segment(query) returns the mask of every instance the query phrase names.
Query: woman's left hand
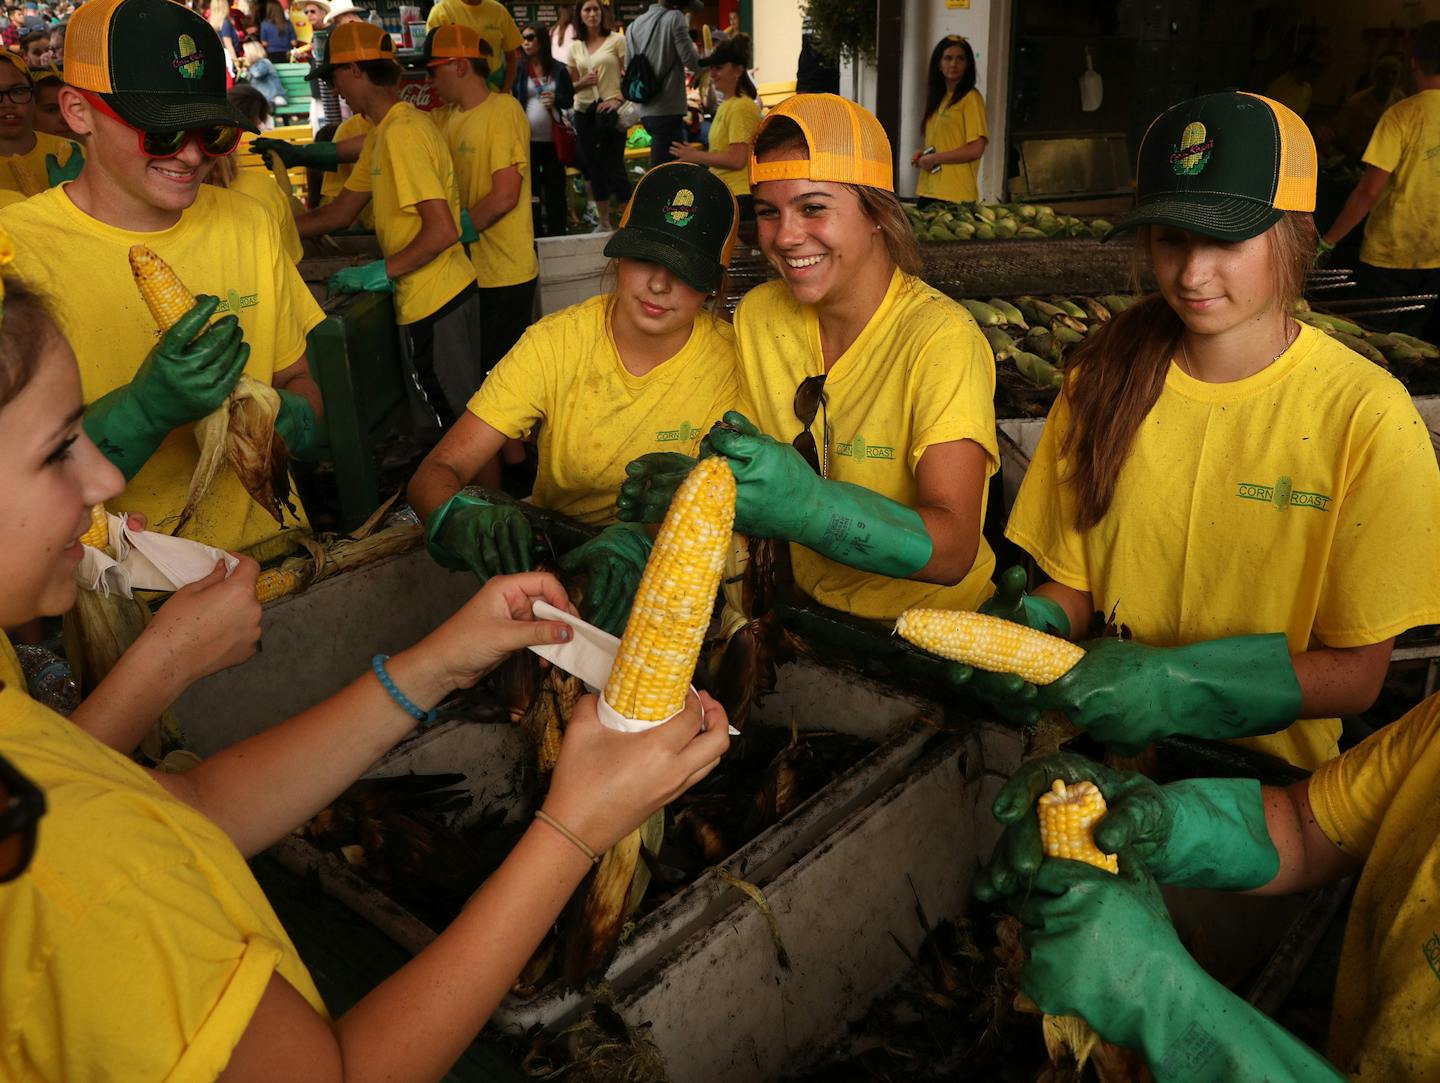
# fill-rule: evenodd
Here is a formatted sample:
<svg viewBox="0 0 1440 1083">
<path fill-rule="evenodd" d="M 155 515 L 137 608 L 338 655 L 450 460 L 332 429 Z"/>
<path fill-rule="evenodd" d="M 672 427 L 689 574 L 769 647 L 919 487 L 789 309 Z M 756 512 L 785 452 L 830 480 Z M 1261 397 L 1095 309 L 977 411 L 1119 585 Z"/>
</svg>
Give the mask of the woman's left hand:
<svg viewBox="0 0 1440 1083">
<path fill-rule="evenodd" d="M 513 652 L 534 645 L 568 642 L 572 629 L 562 622 L 538 620 L 532 613 L 532 602 L 539 599 L 572 614 L 576 612 L 560 582 L 550 573 L 534 572 L 491 578 L 459 612 L 418 644 L 417 650 L 447 688 L 469 688 Z"/>
<path fill-rule="evenodd" d="M 937 155 L 933 153 L 920 153 L 914 160 L 914 164 L 918 170 L 928 172 L 939 164 Z"/>
<path fill-rule="evenodd" d="M 597 112 L 615 112 L 620 108 L 624 100 L 623 98 L 613 98 L 603 100 L 597 104 Z"/>
<path fill-rule="evenodd" d="M 694 163 L 698 162 L 699 149 L 688 142 L 677 141 L 671 143 L 670 153 L 677 160 Z"/>
</svg>

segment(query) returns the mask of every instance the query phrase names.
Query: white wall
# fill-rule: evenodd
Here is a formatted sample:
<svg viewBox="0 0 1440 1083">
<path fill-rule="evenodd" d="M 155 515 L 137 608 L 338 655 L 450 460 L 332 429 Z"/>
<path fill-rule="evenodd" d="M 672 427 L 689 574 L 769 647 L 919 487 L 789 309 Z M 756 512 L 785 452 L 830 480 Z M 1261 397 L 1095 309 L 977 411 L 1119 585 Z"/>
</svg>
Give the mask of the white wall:
<svg viewBox="0 0 1440 1083">
<path fill-rule="evenodd" d="M 900 132 L 888 132 L 901 158 L 896 190 L 904 196 L 913 195 L 919 174 L 909 166 L 909 156 L 922 147 L 921 125 L 926 87 L 926 66 L 933 46 L 946 34 L 960 34 L 968 39 L 976 56 L 977 84 L 985 99 L 991 140 L 981 163 L 979 178 L 980 198 L 993 201 L 1004 197 L 1005 128 L 1008 99 L 1008 65 L 1012 0 L 971 0 L 969 9 L 947 8 L 947 0 L 880 0 L 884 3 L 904 3 L 904 53 L 900 69 L 903 80 Z M 848 96 L 855 95 L 862 104 L 874 109 L 876 71 L 872 68 L 857 74 L 847 68 L 842 71 L 841 91 Z M 770 3 L 774 0 L 757 0 L 757 4 Z"/>
<path fill-rule="evenodd" d="M 799 3 L 794 0 L 752 0 L 752 35 L 754 78 L 757 83 L 789 82 L 794 80 L 800 51 L 802 19 Z"/>
</svg>

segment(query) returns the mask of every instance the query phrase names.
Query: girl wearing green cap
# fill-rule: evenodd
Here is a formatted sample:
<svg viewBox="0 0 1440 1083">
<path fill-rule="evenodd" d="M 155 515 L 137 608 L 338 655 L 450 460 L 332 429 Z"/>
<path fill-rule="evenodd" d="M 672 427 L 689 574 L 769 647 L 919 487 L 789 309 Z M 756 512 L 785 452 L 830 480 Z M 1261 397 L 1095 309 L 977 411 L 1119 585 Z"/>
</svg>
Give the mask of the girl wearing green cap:
<svg viewBox="0 0 1440 1083">
<path fill-rule="evenodd" d="M 735 400 L 735 349 L 732 331 L 716 314 L 737 226 L 736 204 L 724 182 L 703 167 L 675 162 L 646 173 L 605 253 L 614 258 L 614 290 L 549 316 L 529 328 L 486 379 L 460 419 L 423 461 L 407 491 L 413 507 L 425 518 L 431 554 L 448 568 L 468 568 L 481 578 L 531 568 L 534 558 L 531 529 L 520 510 L 463 490 L 471 482 L 498 486 L 497 454 L 506 439 L 535 438 L 540 453 L 532 501 L 603 529 L 597 538 L 565 555 L 565 570 L 590 573 L 583 609 L 587 621 L 619 634 L 651 546 L 646 530 L 616 523 L 616 495 L 629 461 L 649 451 L 695 455 L 701 437 Z"/>
<path fill-rule="evenodd" d="M 1314 250 L 1315 151 L 1307 131 L 1290 110 L 1258 95 L 1225 92 L 1180 103 L 1155 120 L 1141 146 L 1137 206 L 1116 228 L 1134 229 L 1160 289 L 1112 318 L 1078 350 L 1020 491 L 1007 531 L 1052 580 L 1027 598 L 1018 572 L 993 607 L 1019 622 L 1084 637 L 1097 610 L 1128 626 L 1134 640 L 1096 640 L 1076 668 L 1051 686 L 1020 689 L 1007 703 L 1025 713 L 1056 708 L 1103 740 L 1134 748 L 1173 733 L 1232 740 L 1312 770 L 1336 754 L 1340 715 L 1363 712 L 1376 698 L 1398 633 L 1440 620 L 1440 476 L 1428 433 L 1404 388 L 1381 369 L 1293 315 Z"/>
</svg>

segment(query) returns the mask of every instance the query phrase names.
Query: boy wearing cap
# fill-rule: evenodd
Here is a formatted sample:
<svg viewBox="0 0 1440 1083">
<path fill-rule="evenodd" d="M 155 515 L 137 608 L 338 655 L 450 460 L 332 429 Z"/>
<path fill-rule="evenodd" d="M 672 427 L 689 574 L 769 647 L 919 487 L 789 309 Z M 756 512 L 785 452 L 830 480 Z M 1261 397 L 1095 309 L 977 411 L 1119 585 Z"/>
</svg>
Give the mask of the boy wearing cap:
<svg viewBox="0 0 1440 1083">
<path fill-rule="evenodd" d="M 347 185 L 334 201 L 297 218 L 303 238 L 349 227 L 373 198 L 377 235 L 384 258 L 364 266 L 342 270 L 329 281 L 334 292 L 393 289 L 403 345 L 428 404 L 415 403 L 420 428 L 451 424 L 479 385 L 479 302 L 474 270 L 461 246 L 454 166 L 443 136 L 427 115 L 399 97 L 401 72 L 390 36 L 367 22 L 352 22 L 332 31 L 327 62 L 313 75 L 333 82 L 340 95 L 374 124 Z"/>
<path fill-rule="evenodd" d="M 173 531 L 199 455 L 191 424 L 222 404 L 241 371 L 279 390 L 282 404 L 277 427 L 294 455 L 316 442 L 320 396 L 306 364 L 306 334 L 324 318 L 283 248 L 278 228 L 264 207 L 251 198 L 202 183 L 214 159 L 232 151 L 246 122 L 226 98 L 224 53 L 216 33 L 202 17 L 168 0 L 90 0 L 71 19 L 61 108 L 69 125 L 87 139 L 88 164 L 75 181 L 4 209 L 0 223 L 16 239 L 16 271 L 48 294 L 79 363 L 87 410 L 85 430 L 130 481 L 114 508 L 147 516 L 151 529 Z M 136 288 L 127 259 L 132 245 L 147 245 L 171 265 L 187 288 L 206 295 L 189 317 L 198 321 L 221 309 L 228 313 L 187 346 L 157 337 L 154 322 Z M 180 533 L 230 551 L 250 548 L 275 538 L 283 528 L 247 494 L 231 471 L 222 471 Z M 307 524 L 294 496 L 296 522 L 287 515 L 285 529 Z"/>
<path fill-rule="evenodd" d="M 734 335 L 715 312 L 739 221 L 734 200 L 723 182 L 702 167 L 676 162 L 649 171 L 638 184 L 618 231 L 606 242 L 605 255 L 616 260 L 615 290 L 549 316 L 530 327 L 484 382 L 459 421 L 423 461 L 407 491 L 413 506 L 426 520 L 431 555 L 446 567 L 470 570 L 482 579 L 531 567 L 535 552 L 528 522 L 510 505 L 492 505 L 462 488 L 493 464 L 506 440 L 536 437 L 540 454 L 532 502 L 605 528 L 597 538 L 566 555 L 566 570 L 591 573 L 581 611 L 590 622 L 619 634 L 651 546 L 645 530 L 615 522 L 616 493 L 630 460 L 650 450 L 696 455 L 701 437 L 736 399 Z"/>
<path fill-rule="evenodd" d="M 491 91 L 488 86 L 488 45 L 469 27 L 453 24 L 439 27 L 427 36 L 424 52 L 436 93 L 450 108 L 441 123 L 455 163 L 461 205 L 470 228 L 466 232 L 481 303 L 481 363 L 486 373 L 510 350 L 529 324 L 538 270 L 535 253 L 530 198 L 529 123 L 515 96 Z"/>
<path fill-rule="evenodd" d="M 521 60 L 521 35 L 517 24 L 506 6 L 497 0 L 439 0 L 430 11 L 427 20 L 427 32 L 432 33 L 440 26 L 458 24 L 475 31 L 490 47 L 490 55 L 494 60 L 489 80 L 492 88 L 506 94 L 510 93 Z"/>
<path fill-rule="evenodd" d="M 77 143 L 36 129 L 36 91 L 32 75 L 15 53 L 3 52 L 0 56 L 9 63 L 0 63 L 0 190 L 14 191 L 28 197 L 44 191 L 61 180 L 72 179 L 83 165 L 83 156 Z"/>
<path fill-rule="evenodd" d="M 1385 110 L 1362 157 L 1367 169 L 1338 216 L 1319 242 L 1322 255 L 1332 250 L 1368 214 L 1356 277 L 1361 294 L 1374 298 L 1440 293 L 1440 20 L 1423 24 L 1413 39 L 1410 66 L 1418 92 Z M 1375 328 L 1423 336 L 1438 307 L 1433 299 L 1413 312 L 1378 314 L 1369 318 Z"/>
<path fill-rule="evenodd" d="M 1098 739 L 1132 749 L 1171 734 L 1230 740 L 1311 770 L 1336 756 L 1340 716 L 1368 709 L 1381 689 L 1395 635 L 1440 619 L 1440 477 L 1429 435 L 1404 387 L 1377 366 L 1291 316 L 1312 251 L 1317 159 L 1309 131 L 1291 110 L 1259 95 L 1223 92 L 1182 102 L 1155 119 L 1141 144 L 1136 208 L 1117 223 L 1117 232 L 1137 228 L 1160 289 L 1097 330 L 1070 368 L 1011 513 L 1007 533 L 1052 578 L 1033 597 L 1008 599 L 1011 618 L 1082 637 L 1092 612 L 1112 612 L 1133 631 L 1133 640 L 1102 643 L 1062 679 L 1030 693 L 1029 710 L 1059 709 Z"/>
</svg>

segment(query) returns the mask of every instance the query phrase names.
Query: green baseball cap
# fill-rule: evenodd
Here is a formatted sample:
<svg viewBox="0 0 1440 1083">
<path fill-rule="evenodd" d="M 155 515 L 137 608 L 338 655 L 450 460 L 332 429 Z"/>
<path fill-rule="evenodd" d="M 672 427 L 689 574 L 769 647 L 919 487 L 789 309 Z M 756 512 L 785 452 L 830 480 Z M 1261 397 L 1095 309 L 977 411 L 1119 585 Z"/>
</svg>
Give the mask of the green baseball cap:
<svg viewBox="0 0 1440 1083">
<path fill-rule="evenodd" d="M 737 237 L 739 214 L 736 201 L 726 184 L 707 168 L 690 163 L 672 161 L 650 169 L 638 182 L 617 231 L 603 249 L 605 257 L 642 259 L 666 267 L 694 289 L 706 294 L 716 290 L 729 262 Z"/>
<path fill-rule="evenodd" d="M 226 99 L 226 61 L 219 37 L 206 19 L 173 0 L 89 0 L 72 14 L 66 36 L 64 75 L 67 84 L 99 95 L 114 112 L 134 127 L 151 131 L 171 131 L 229 124 L 255 132 L 255 126 Z"/>
<path fill-rule="evenodd" d="M 1142 225 L 1169 225 L 1225 241 L 1243 241 L 1267 231 L 1288 211 L 1312 212 L 1315 208 L 1317 167 L 1315 144 L 1302 119 L 1284 105 L 1255 93 L 1221 92 L 1190 99 L 1166 110 L 1151 124 L 1141 142 L 1137 170 L 1137 206 L 1120 218 L 1107 238 Z"/>
</svg>

